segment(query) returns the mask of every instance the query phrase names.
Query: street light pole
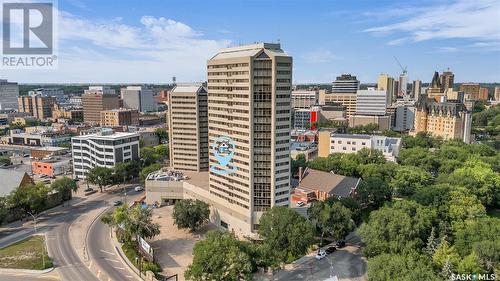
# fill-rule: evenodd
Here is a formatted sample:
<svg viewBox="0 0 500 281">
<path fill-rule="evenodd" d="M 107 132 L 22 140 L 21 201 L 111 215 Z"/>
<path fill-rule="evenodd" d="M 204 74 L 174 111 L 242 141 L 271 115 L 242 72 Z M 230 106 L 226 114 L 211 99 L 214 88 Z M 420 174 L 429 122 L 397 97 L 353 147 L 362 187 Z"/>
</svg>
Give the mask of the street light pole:
<svg viewBox="0 0 500 281">
<path fill-rule="evenodd" d="M 43 269 L 45 269 L 45 256 L 46 250 L 45 243 L 43 237 L 41 238 L 42 246 L 42 261 Z M 37 225 L 36 216 L 30 212 L 27 211 L 28 214 L 33 217 L 34 223 L 34 230 L 36 236 L 37 234 Z"/>
<path fill-rule="evenodd" d="M 37 225 L 36 218 L 32 213 L 27 211 L 27 212 L 31 217 L 32 215 L 32 217 L 34 221 L 34 229 L 36 235 L 37 232 Z"/>
</svg>

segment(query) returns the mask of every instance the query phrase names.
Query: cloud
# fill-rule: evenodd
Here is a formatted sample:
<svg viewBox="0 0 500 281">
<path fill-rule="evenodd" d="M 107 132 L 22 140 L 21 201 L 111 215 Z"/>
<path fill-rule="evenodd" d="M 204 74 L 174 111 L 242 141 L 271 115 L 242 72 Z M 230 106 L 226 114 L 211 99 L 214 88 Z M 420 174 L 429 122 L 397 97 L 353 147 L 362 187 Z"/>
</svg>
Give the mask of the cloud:
<svg viewBox="0 0 500 281">
<path fill-rule="evenodd" d="M 401 13 L 403 19 L 390 24 L 370 28 L 363 30 L 366 32 L 385 35 L 390 34 L 396 34 L 403 37 L 390 41 L 401 43 L 408 41 L 416 42 L 435 39 L 468 39 L 482 41 L 487 40 L 500 41 L 500 22 L 499 18 L 500 10 L 500 1 L 494 0 L 484 0 L 480 1 L 468 0 L 458 0 L 451 4 L 441 4 L 425 7 L 415 7 L 415 13 L 411 14 L 407 13 L 408 9 L 404 9 L 405 12 Z M 388 11 L 389 14 L 394 14 L 395 12 Z"/>
<path fill-rule="evenodd" d="M 204 80 L 206 75 L 206 61 L 220 49 L 226 47 L 230 44 L 231 40 L 213 40 L 205 38 L 203 34 L 185 23 L 164 17 L 142 16 L 135 25 L 123 23 L 121 18 L 112 18 L 108 20 L 85 18 L 63 11 L 59 11 L 58 30 L 59 56 L 59 69 L 31 75 L 24 71 L 8 71 L 9 76 L 20 81 L 33 82 L 134 82 L 169 82 L 171 76 L 177 76 L 179 81 Z"/>
<path fill-rule="evenodd" d="M 322 50 L 317 50 L 305 53 L 302 55 L 302 59 L 307 63 L 326 63 L 331 61 L 337 57 L 330 51 L 328 50 L 320 49 Z"/>
<path fill-rule="evenodd" d="M 445 47 L 441 47 L 437 48 L 437 52 L 448 53 L 450 53 L 458 51 L 458 49 L 459 48 L 455 47 L 443 46 Z"/>
</svg>

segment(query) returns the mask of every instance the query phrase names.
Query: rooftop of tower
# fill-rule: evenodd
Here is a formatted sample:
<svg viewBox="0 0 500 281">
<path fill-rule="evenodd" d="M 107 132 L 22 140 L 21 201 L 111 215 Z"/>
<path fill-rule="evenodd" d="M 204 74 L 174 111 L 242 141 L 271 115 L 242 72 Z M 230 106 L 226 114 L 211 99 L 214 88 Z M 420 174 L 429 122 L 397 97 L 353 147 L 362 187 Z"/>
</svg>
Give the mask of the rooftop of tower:
<svg viewBox="0 0 500 281">
<path fill-rule="evenodd" d="M 281 48 L 280 43 L 253 43 L 255 44 L 244 45 L 233 47 L 225 48 L 220 50 L 212 59 L 224 59 L 241 57 L 254 56 L 258 54 L 263 50 L 270 56 L 289 56 Z"/>
</svg>

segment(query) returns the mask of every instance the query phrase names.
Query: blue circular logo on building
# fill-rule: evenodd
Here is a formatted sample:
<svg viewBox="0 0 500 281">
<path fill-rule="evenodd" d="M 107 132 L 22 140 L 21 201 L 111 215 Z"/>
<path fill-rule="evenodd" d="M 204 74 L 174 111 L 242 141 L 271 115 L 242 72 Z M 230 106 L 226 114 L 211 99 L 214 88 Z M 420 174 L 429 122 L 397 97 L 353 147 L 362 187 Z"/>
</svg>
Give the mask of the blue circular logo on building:
<svg viewBox="0 0 500 281">
<path fill-rule="evenodd" d="M 235 149 L 235 145 L 232 139 L 226 136 L 221 136 L 216 138 L 212 144 L 212 152 L 218 163 L 219 164 L 212 165 L 209 171 L 222 175 L 226 175 L 232 173 L 236 171 L 236 167 L 232 166 L 228 166 L 233 157 Z"/>
</svg>

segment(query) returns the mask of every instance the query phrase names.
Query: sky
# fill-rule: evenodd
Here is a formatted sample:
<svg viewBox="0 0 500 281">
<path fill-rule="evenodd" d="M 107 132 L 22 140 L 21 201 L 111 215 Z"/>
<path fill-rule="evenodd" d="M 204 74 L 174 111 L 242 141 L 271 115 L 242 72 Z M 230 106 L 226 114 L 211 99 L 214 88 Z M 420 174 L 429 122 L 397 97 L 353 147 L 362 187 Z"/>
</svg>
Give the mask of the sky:
<svg viewBox="0 0 500 281">
<path fill-rule="evenodd" d="M 361 0 L 352 1 L 286 0 L 175 0 L 59 0 L 57 25 L 58 67 L 53 70 L 0 70 L 0 78 L 27 83 L 170 83 L 175 75 L 178 82 L 206 81 L 206 62 L 221 48 L 257 42 L 281 42 L 282 48 L 294 59 L 293 76 L 294 83 L 329 83 L 342 73 L 352 73 L 363 83 L 374 83 L 381 72 L 396 76 L 402 72 L 395 57 L 408 69 L 409 81 L 419 79 L 429 83 L 434 72 L 449 69 L 455 73 L 455 82 L 500 82 L 500 0 L 415 1 Z"/>
</svg>

